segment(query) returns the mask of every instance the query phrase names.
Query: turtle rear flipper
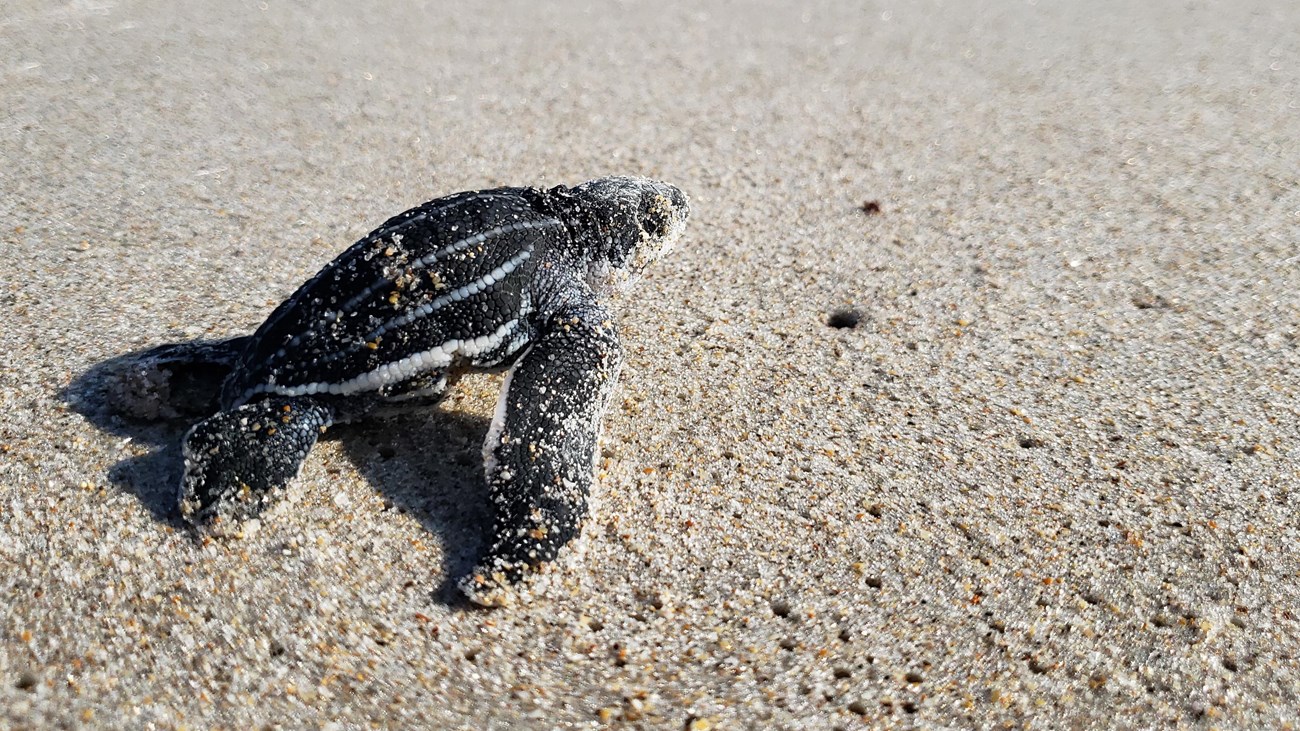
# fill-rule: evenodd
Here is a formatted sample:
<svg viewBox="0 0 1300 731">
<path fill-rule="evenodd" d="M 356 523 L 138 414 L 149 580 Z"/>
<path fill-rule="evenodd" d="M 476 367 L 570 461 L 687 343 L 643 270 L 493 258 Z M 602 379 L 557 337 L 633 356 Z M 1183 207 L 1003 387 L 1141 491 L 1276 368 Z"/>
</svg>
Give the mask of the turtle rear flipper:
<svg viewBox="0 0 1300 731">
<path fill-rule="evenodd" d="M 211 415 L 219 410 L 219 398 L 222 384 L 235 367 L 250 337 L 244 336 L 222 341 L 195 341 L 163 345 L 128 357 L 124 365 L 114 375 L 107 391 L 108 404 L 118 413 L 144 420 L 170 419 Z"/>
<path fill-rule="evenodd" d="M 235 524 L 260 514 L 298 473 L 305 457 L 332 419 L 331 409 L 310 398 L 273 396 L 213 416 L 194 425 L 183 441 L 184 471 L 179 497 L 181 514 L 186 521 L 200 529 L 216 529 L 219 524 Z"/>
</svg>

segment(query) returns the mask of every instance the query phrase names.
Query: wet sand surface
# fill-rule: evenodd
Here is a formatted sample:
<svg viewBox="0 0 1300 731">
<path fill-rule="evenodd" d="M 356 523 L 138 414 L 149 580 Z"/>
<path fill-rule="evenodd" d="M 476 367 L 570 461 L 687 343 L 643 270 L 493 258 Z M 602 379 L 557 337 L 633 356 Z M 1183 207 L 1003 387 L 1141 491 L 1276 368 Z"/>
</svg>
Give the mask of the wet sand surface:
<svg viewBox="0 0 1300 731">
<path fill-rule="evenodd" d="M 1294 3 L 866 3 L 541 6 L 247 2 L 212 9 L 130 0 L 52 5 L 22 0 L 0 12 L 0 598 L 0 724 L 20 728 L 850 728 L 879 727 L 1277 728 L 1300 723 L 1300 341 L 1300 11 Z M 572 184 L 611 173 L 660 177 L 690 192 L 694 214 L 683 243 L 634 290 L 616 300 L 628 356 L 599 456 L 599 500 L 580 541 L 534 603 L 489 612 L 464 605 L 452 585 L 478 557 L 487 513 L 479 451 L 501 378 L 468 378 L 441 410 L 331 430 L 279 508 L 243 539 L 195 545 L 172 518 L 184 423 L 139 424 L 103 408 L 103 377 L 120 355 L 168 341 L 246 334 L 303 280 L 386 217 L 437 195 L 488 186 Z"/>
</svg>

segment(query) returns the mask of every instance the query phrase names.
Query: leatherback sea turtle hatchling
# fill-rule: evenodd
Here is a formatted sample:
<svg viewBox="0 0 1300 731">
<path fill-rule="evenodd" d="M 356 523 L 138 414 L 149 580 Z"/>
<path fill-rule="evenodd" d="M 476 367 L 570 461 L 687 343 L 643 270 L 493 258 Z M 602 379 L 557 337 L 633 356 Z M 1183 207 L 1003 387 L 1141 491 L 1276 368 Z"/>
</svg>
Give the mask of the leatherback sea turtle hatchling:
<svg viewBox="0 0 1300 731">
<path fill-rule="evenodd" d="M 203 415 L 183 438 L 184 471 L 179 493 L 181 517 L 202 532 L 224 532 L 261 512 L 296 474 L 321 433 L 333 423 L 353 421 L 382 410 L 433 405 L 464 372 L 509 370 L 483 449 L 492 517 L 490 545 L 478 565 L 458 586 L 473 602 L 486 605 L 508 603 L 522 587 L 521 582 L 578 534 L 586 512 L 600 425 L 622 362 L 620 341 L 610 315 L 597 295 L 631 281 L 682 235 L 690 209 L 685 195 L 673 185 L 642 178 L 606 177 L 569 188 L 497 188 L 442 197 L 394 217 L 346 250 L 283 302 L 250 337 L 160 346 L 135 358 L 110 395 L 118 408 L 136 416 Z"/>
</svg>

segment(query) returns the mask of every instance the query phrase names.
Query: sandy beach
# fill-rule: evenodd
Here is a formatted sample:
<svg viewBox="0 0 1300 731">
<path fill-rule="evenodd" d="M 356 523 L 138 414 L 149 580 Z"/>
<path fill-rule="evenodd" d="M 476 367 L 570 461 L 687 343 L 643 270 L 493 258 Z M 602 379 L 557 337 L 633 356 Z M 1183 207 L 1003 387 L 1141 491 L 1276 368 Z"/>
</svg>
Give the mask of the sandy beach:
<svg viewBox="0 0 1300 731">
<path fill-rule="evenodd" d="M 20 729 L 447 728 L 451 729 L 1290 728 L 1300 725 L 1300 7 L 1293 2 L 653 3 L 212 3 L 16 0 L 0 9 L 0 727 Z M 601 444 L 595 506 L 582 537 L 533 603 L 490 611 L 468 606 L 453 586 L 480 556 L 488 513 L 480 451 L 502 378 L 469 377 L 438 410 L 336 428 L 314 449 L 282 504 L 241 539 L 195 544 L 174 517 L 184 422 L 138 423 L 104 406 L 105 376 L 124 355 L 165 342 L 248 334 L 303 281 L 385 218 L 438 195 L 501 185 L 569 185 L 609 174 L 649 175 L 685 189 L 694 211 L 684 241 L 633 290 L 612 300 L 628 357 Z"/>
</svg>

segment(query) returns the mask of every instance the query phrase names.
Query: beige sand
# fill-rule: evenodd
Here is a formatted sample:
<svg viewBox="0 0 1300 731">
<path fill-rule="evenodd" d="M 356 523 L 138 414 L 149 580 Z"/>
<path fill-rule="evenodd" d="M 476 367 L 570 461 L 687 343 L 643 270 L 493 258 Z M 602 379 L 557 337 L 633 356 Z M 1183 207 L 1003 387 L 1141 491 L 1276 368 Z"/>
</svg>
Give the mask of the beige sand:
<svg viewBox="0 0 1300 731">
<path fill-rule="evenodd" d="M 562 728 L 1157 727 L 1271 728 L 1300 722 L 1300 342 L 1300 5 L 1274 2 L 766 3 L 593 3 L 584 11 L 527 4 L 215 2 L 222 10 L 129 0 L 17 1 L 0 10 L 0 681 L 0 724 L 24 728 Z M 313 453 L 287 504 L 246 540 L 197 548 L 163 518 L 177 474 L 180 425 L 138 426 L 103 414 L 93 385 L 104 360 L 163 341 L 246 332 L 302 280 L 385 217 L 434 196 L 485 185 L 574 183 L 613 172 L 663 177 L 692 193 L 695 217 L 683 247 L 619 304 L 629 357 L 619 403 L 607 420 L 599 508 L 564 573 L 536 604 L 488 613 L 451 603 L 450 582 L 475 559 L 485 512 L 477 454 L 499 381 L 474 379 L 439 413 L 341 429 Z M 842 307 L 862 313 L 857 328 L 829 328 L 827 318 Z"/>
</svg>

